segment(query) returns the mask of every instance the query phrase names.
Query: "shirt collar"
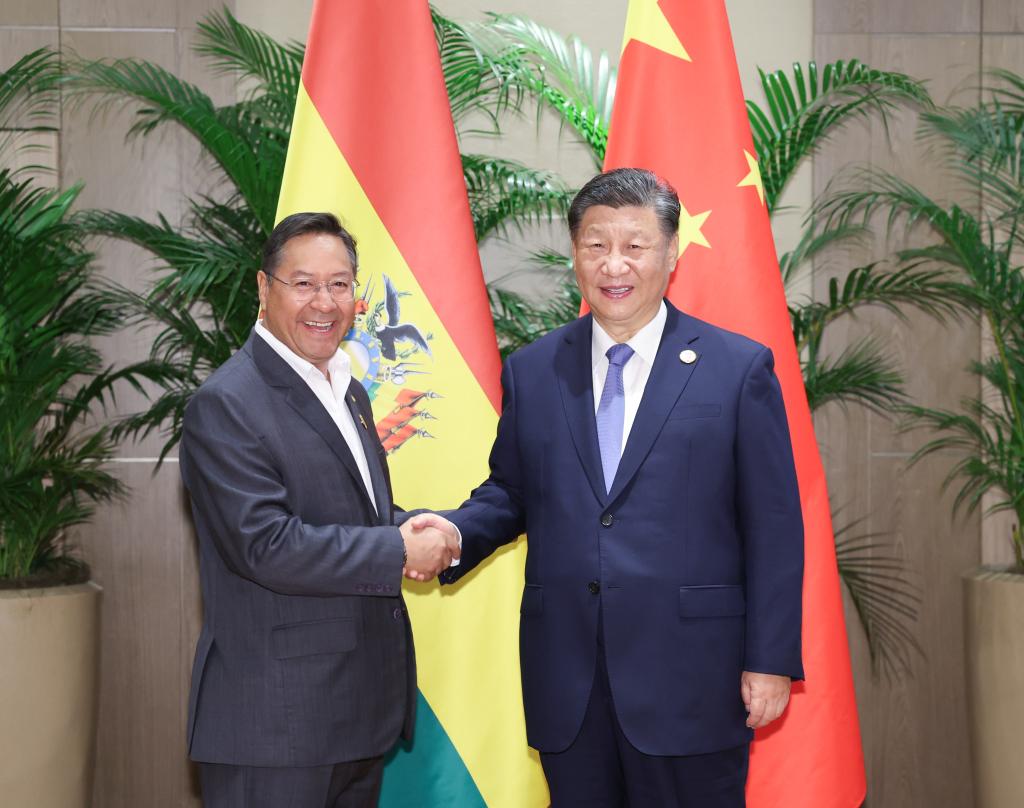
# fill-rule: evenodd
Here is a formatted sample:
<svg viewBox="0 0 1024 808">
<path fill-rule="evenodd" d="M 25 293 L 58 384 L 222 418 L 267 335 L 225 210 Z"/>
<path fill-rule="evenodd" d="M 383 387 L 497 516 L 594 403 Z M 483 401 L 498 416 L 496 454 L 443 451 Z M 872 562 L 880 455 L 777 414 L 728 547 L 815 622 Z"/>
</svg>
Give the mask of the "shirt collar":
<svg viewBox="0 0 1024 808">
<path fill-rule="evenodd" d="M 257 320 L 253 329 L 306 383 L 315 378 L 325 379 L 324 374 L 310 362 L 297 354 L 269 331 L 263 324 L 261 320 Z M 351 374 L 351 362 L 349 356 L 339 347 L 335 354 L 328 362 L 328 367 L 332 388 L 339 390 L 343 393 L 347 389 Z"/>
<path fill-rule="evenodd" d="M 663 299 L 654 317 L 635 334 L 627 343 L 640 358 L 649 366 L 653 366 L 661 340 L 667 319 L 667 308 Z M 606 352 L 615 342 L 600 325 L 597 320 L 593 318 L 592 341 L 592 363 L 595 368 L 601 360 L 606 360 Z"/>
</svg>

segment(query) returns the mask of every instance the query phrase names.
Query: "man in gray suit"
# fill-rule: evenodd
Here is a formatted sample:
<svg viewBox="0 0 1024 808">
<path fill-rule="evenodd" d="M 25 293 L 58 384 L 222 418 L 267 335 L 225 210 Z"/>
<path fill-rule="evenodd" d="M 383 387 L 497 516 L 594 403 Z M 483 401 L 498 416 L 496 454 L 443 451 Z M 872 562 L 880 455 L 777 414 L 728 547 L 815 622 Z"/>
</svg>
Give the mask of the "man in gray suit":
<svg viewBox="0 0 1024 808">
<path fill-rule="evenodd" d="M 190 495 L 199 544 L 204 620 L 193 667 L 188 730 L 190 757 L 198 763 L 206 808 L 333 808 L 377 805 L 384 755 L 399 738 L 411 735 L 416 694 L 413 642 L 401 591 L 402 576 L 431 578 L 459 556 L 458 544 L 433 528 L 413 533 L 408 522 L 396 527 L 386 460 L 374 428 L 368 395 L 351 377 L 348 358 L 337 346 L 353 322 L 357 258 L 354 239 L 330 213 L 298 213 L 281 221 L 266 244 L 257 286 L 264 315 L 243 347 L 201 386 L 186 409 L 180 452 L 181 474 Z"/>
</svg>

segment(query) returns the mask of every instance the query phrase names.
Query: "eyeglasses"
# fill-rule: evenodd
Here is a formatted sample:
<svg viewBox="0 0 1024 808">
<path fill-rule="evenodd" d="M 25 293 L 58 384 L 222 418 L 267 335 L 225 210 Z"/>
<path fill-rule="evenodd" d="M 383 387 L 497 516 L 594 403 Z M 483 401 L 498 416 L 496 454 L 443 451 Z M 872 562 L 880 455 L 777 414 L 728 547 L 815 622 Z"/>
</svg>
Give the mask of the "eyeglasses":
<svg viewBox="0 0 1024 808">
<path fill-rule="evenodd" d="M 345 280 L 339 279 L 321 283 L 316 283 L 310 280 L 302 279 L 289 282 L 268 273 L 267 278 L 271 281 L 276 281 L 288 287 L 290 294 L 296 301 L 303 302 L 309 301 L 316 297 L 321 289 L 325 287 L 334 302 L 346 302 L 354 299 L 355 291 L 358 286 L 358 280 Z"/>
</svg>

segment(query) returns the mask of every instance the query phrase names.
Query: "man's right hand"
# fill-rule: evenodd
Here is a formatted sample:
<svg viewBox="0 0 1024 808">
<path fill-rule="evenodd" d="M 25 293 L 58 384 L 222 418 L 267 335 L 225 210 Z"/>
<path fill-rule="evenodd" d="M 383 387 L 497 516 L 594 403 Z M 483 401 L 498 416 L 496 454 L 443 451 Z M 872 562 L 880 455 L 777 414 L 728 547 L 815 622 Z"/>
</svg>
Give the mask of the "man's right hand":
<svg viewBox="0 0 1024 808">
<path fill-rule="evenodd" d="M 450 566 L 453 558 L 459 558 L 460 552 L 457 530 L 449 521 L 436 514 L 424 513 L 416 516 L 403 523 L 400 528 L 406 551 L 406 564 L 403 571 L 406 577 L 419 581 L 425 581 L 435 577 Z"/>
</svg>

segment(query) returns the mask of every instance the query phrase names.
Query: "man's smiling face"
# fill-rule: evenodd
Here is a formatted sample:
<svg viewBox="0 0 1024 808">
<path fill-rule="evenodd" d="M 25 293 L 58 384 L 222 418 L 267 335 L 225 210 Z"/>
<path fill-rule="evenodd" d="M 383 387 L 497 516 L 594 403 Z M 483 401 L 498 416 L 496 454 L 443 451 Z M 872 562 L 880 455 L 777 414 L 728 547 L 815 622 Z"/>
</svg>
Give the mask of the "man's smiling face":
<svg viewBox="0 0 1024 808">
<path fill-rule="evenodd" d="M 677 259 L 678 235 L 666 236 L 661 230 L 655 210 L 650 207 L 612 207 L 597 205 L 587 209 L 583 215 L 572 247 L 577 283 L 595 318 L 610 336 L 620 342 L 628 340 L 654 317 L 662 300 Z"/>
<path fill-rule="evenodd" d="M 326 287 L 320 287 L 311 300 L 297 300 L 295 294 L 295 283 L 307 281 L 317 285 L 340 280 L 354 281 L 353 267 L 345 244 L 335 236 L 319 233 L 296 236 L 283 246 L 273 277 L 286 283 L 275 282 L 262 271 L 258 274 L 259 297 L 264 313 L 263 324 L 272 334 L 295 353 L 313 364 L 326 374 L 328 361 L 334 356 L 343 337 L 353 324 L 355 304 L 353 300 L 335 301 Z"/>
</svg>

